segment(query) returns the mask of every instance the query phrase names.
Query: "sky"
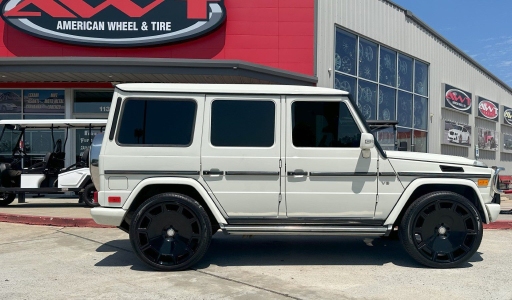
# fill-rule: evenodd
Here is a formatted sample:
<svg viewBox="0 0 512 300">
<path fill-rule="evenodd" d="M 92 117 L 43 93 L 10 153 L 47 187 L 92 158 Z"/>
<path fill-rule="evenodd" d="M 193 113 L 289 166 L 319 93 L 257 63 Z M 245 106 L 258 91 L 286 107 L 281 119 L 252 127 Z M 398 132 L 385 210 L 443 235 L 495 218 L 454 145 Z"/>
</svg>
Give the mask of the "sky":
<svg viewBox="0 0 512 300">
<path fill-rule="evenodd" d="M 500 79 L 512 87 L 512 0 L 391 0 L 395 3 L 410 11 L 436 31 L 483 66 Z"/>
</svg>

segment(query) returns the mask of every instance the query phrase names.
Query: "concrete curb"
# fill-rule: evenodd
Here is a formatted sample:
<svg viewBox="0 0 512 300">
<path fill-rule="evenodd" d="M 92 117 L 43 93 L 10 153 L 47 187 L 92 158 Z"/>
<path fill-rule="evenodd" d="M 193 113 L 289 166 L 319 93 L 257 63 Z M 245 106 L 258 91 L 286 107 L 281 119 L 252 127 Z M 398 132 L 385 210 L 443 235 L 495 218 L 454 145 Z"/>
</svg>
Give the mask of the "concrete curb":
<svg viewBox="0 0 512 300">
<path fill-rule="evenodd" d="M 93 219 L 85 218 L 68 218 L 58 217 L 38 216 L 24 215 L 6 214 L 0 213 L 0 222 L 15 223 L 19 224 L 36 225 L 52 226 L 65 227 L 78 227 L 101 228 L 116 228 L 113 226 L 109 226 L 97 224 Z"/>
<path fill-rule="evenodd" d="M 52 226 L 65 227 L 77 227 L 100 228 L 116 228 L 113 226 L 101 225 L 96 223 L 93 219 L 85 218 L 66 218 L 60 217 L 38 216 L 24 215 L 8 214 L 0 213 L 0 222 L 15 223 L 19 224 L 36 225 Z M 484 229 L 494 229 L 505 230 L 512 229 L 512 221 L 499 221 L 489 224 L 483 224 Z"/>
</svg>

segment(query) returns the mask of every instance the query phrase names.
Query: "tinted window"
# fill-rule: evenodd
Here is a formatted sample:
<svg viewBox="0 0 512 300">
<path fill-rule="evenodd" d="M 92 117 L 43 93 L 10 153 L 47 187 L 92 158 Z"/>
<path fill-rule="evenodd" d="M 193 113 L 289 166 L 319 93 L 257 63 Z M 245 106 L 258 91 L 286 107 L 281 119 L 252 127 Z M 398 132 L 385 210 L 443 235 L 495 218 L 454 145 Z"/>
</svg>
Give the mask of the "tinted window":
<svg viewBox="0 0 512 300">
<path fill-rule="evenodd" d="M 122 112 L 118 137 L 118 142 L 122 144 L 149 145 L 167 145 L 186 146 L 191 145 L 195 120 L 196 108 L 196 103 L 191 100 L 158 100 L 128 99 L 125 103 Z"/>
<path fill-rule="evenodd" d="M 211 132 L 211 142 L 213 146 L 226 147 L 271 147 L 274 143 L 275 121 L 275 104 L 271 101 L 249 101 L 217 100 L 212 103 Z"/>
<path fill-rule="evenodd" d="M 299 147 L 359 147 L 361 133 L 347 107 L 343 102 L 294 102 L 292 105 L 292 137 L 294 146 Z"/>
</svg>

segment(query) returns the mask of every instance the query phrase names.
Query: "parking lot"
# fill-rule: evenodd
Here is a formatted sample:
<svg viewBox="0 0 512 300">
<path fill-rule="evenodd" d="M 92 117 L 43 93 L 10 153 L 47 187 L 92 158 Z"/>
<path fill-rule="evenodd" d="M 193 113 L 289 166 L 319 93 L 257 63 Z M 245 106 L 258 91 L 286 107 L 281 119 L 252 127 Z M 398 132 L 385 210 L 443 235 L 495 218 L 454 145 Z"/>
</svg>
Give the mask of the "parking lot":
<svg viewBox="0 0 512 300">
<path fill-rule="evenodd" d="M 117 229 L 109 228 L 66 228 L 0 223 L 0 299 L 78 299 L 95 298 L 122 299 L 135 297 L 145 299 L 385 299 L 469 299 L 512 299 L 512 288 L 509 283 L 510 270 L 512 266 L 512 230 L 485 230 L 483 243 L 477 253 L 464 268 L 445 270 L 428 269 L 418 265 L 406 254 L 398 241 L 349 237 L 268 236 L 250 237 L 226 236 L 221 233 L 215 235 L 207 254 L 193 270 L 173 273 L 154 272 L 141 263 L 132 252 L 127 234 Z"/>
</svg>

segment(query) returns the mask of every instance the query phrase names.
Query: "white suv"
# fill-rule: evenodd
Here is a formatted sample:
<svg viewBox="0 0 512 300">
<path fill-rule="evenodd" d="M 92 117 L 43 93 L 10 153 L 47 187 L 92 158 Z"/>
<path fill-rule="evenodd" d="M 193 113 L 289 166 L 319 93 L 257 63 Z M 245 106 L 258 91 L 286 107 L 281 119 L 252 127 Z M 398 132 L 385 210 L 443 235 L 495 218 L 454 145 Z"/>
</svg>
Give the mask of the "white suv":
<svg viewBox="0 0 512 300">
<path fill-rule="evenodd" d="M 137 84 L 120 84 L 116 89 L 103 141 L 92 149 L 92 175 L 99 192 L 96 198 L 101 206 L 92 209 L 91 214 L 98 224 L 114 225 L 128 232 L 134 251 L 143 262 L 157 270 L 181 270 L 195 264 L 207 251 L 212 235 L 220 229 L 226 234 L 251 235 L 285 234 L 387 236 L 398 234 L 407 252 L 420 263 L 432 267 L 444 268 L 458 266 L 470 259 L 479 247 L 483 233 L 482 222 L 489 223 L 497 219 L 500 209 L 500 192 L 497 180 L 501 168 L 490 169 L 482 163 L 459 157 L 419 153 L 382 151 L 361 114 L 346 92 L 317 87 L 246 85 Z"/>
</svg>

